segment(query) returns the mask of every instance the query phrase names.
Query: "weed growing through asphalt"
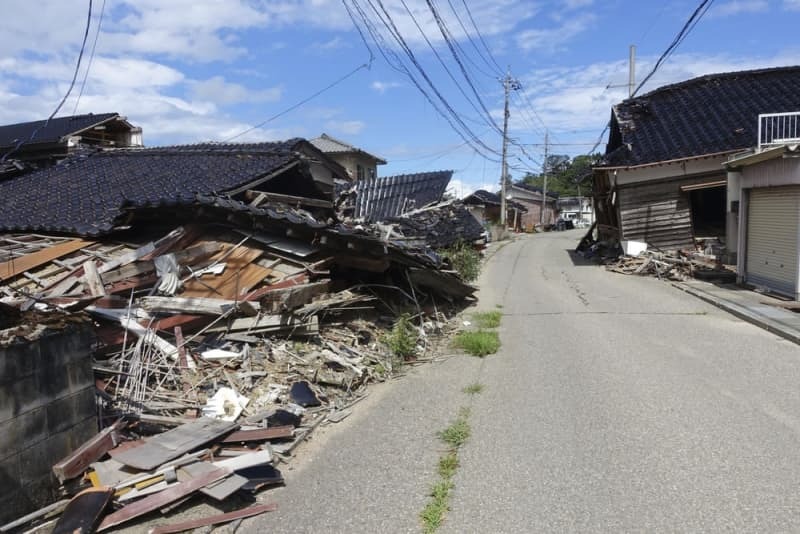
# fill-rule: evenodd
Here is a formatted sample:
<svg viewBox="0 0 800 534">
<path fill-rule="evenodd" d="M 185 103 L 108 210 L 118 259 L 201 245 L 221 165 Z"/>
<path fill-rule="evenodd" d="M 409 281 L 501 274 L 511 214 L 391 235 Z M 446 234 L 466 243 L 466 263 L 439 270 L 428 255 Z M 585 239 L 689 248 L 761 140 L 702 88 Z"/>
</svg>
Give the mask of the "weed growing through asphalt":
<svg viewBox="0 0 800 534">
<path fill-rule="evenodd" d="M 439 438 L 449 446 L 449 450 L 440 457 L 438 465 L 439 478 L 432 487 L 429 495 L 431 499 L 419 515 L 423 524 L 423 533 L 432 534 L 442 525 L 447 511 L 449 511 L 449 500 L 451 492 L 454 487 L 453 478 L 459 466 L 458 450 L 466 441 L 471 433 L 468 421 L 469 413 L 468 408 L 462 408 L 456 420 L 449 426 L 439 433 Z"/>
<path fill-rule="evenodd" d="M 495 328 L 499 327 L 501 320 L 503 314 L 499 311 L 489 311 L 485 312 L 481 312 L 473 314 L 473 319 L 480 328 Z"/>
<path fill-rule="evenodd" d="M 462 389 L 463 393 L 471 395 L 475 395 L 480 393 L 484 390 L 484 385 L 478 382 L 471 384 Z"/>
<path fill-rule="evenodd" d="M 496 353 L 500 346 L 499 334 L 495 331 L 481 330 L 475 331 L 464 331 L 457 334 L 454 340 L 454 345 L 459 348 L 474 356 L 481 357 Z"/>
</svg>

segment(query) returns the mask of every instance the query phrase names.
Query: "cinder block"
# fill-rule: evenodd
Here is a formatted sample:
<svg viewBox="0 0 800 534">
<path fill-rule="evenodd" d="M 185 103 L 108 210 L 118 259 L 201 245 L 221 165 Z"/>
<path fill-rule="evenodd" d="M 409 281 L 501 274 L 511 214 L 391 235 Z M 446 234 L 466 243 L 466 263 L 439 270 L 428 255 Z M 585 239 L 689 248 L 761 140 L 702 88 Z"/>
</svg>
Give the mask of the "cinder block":
<svg viewBox="0 0 800 534">
<path fill-rule="evenodd" d="M 46 403 L 46 398 L 39 390 L 38 385 L 38 381 L 35 376 L 18 379 L 14 383 L 0 388 L 0 422 L 4 421 L 28 411 L 33 410 L 42 406 Z"/>
<path fill-rule="evenodd" d="M 90 359 L 76 360 L 69 363 L 67 367 L 68 381 L 68 388 L 71 393 L 77 392 L 91 386 L 94 387 L 94 376 Z"/>
<path fill-rule="evenodd" d="M 94 395 L 94 387 L 86 388 L 76 393 L 69 396 L 54 400 L 47 406 L 47 419 L 51 435 L 60 432 L 70 428 L 92 416 L 96 413 Z"/>
<path fill-rule="evenodd" d="M 0 385 L 10 384 L 22 378 L 32 376 L 36 370 L 40 356 L 37 343 L 29 343 L 25 344 L 16 344 L 0 349 Z"/>
<path fill-rule="evenodd" d="M 0 457 L 7 456 L 10 454 L 28 447 L 47 438 L 50 432 L 46 413 L 46 409 L 42 407 L 21 414 L 0 424 Z"/>
</svg>

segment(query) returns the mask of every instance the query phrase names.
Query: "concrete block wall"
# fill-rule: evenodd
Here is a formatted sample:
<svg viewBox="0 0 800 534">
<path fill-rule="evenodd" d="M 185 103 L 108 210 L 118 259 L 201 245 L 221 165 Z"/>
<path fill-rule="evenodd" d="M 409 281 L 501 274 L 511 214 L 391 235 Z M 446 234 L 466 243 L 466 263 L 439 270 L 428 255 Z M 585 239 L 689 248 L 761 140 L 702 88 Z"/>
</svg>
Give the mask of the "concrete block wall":
<svg viewBox="0 0 800 534">
<path fill-rule="evenodd" d="M 34 341 L 23 341 L 0 347 L 0 525 L 57 500 L 58 481 L 52 474 L 52 465 L 69 454 L 97 432 L 93 374 L 91 366 L 91 348 L 93 333 L 88 325 L 73 324 L 59 331 L 46 331 Z"/>
</svg>

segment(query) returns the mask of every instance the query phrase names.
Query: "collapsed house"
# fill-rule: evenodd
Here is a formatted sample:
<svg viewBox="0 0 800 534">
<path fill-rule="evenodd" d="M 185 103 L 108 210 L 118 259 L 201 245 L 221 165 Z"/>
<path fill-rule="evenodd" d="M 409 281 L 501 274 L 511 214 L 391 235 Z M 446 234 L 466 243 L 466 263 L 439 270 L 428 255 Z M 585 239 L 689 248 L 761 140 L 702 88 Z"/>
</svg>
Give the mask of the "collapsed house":
<svg viewBox="0 0 800 534">
<path fill-rule="evenodd" d="M 321 136 L 310 140 L 313 145 L 334 161 L 342 166 L 351 180 L 358 180 L 373 179 L 378 177 L 378 166 L 387 164 L 387 160 L 324 133 Z"/>
<path fill-rule="evenodd" d="M 58 508 L 60 528 L 72 531 L 76 521 L 103 531 L 199 493 L 220 501 L 242 491 L 253 492 L 283 481 L 275 466 L 322 422 L 340 420 L 361 397 L 368 382 L 384 378 L 398 361 L 381 342 L 399 314 L 409 312 L 419 348 L 424 348 L 444 325 L 448 304 L 469 297 L 475 291 L 433 251 L 426 238 L 431 227 L 440 227 L 450 208 L 435 206 L 415 210 L 423 224 L 385 233 L 385 226 L 348 222 L 333 208 L 334 183 L 349 180 L 345 170 L 304 139 L 272 143 L 191 145 L 145 149 L 81 150 L 53 166 L 0 182 L 0 349 L 25 355 L 25 346 L 52 333 L 78 328 L 81 342 L 62 341 L 75 371 L 47 405 L 21 401 L 0 422 L 20 429 L 26 439 L 9 442 L 2 459 L 4 481 L 27 469 L 32 455 L 56 477 L 69 498 L 18 522 L 21 526 Z M 0 517 L 0 522 L 54 500 L 53 490 L 41 492 L 45 478 L 40 472 L 35 485 L 23 478 L 14 483 L 14 500 Z M 69 438 L 25 432 L 44 415 L 55 420 L 57 412 L 50 406 L 73 410 Z M 31 384 L 51 383 L 57 361 L 41 356 L 46 375 L 24 375 Z M 0 394 L 14 396 L 20 386 L 2 380 Z M 81 445 L 88 424 L 94 432 L 98 420 L 102 431 Z M 82 346 L 92 358 L 72 355 Z M 87 390 L 98 400 L 87 406 Z M 254 506 L 235 513 L 257 513 Z"/>
<path fill-rule="evenodd" d="M 143 146 L 141 128 L 133 125 L 117 113 L 78 115 L 0 126 L 0 179 L 5 178 L 52 165 L 78 150 L 84 147 L 122 148 Z"/>
<path fill-rule="evenodd" d="M 625 100 L 612 108 L 609 138 L 603 162 L 594 168 L 593 181 L 598 240 L 605 241 L 635 240 L 664 251 L 710 246 L 725 247 L 729 262 L 736 262 L 739 202 L 723 167 L 728 157 L 758 144 L 758 115 L 764 113 L 792 112 L 800 108 L 800 67 L 785 67 L 708 75 L 660 88 L 641 96 Z"/>
<path fill-rule="evenodd" d="M 494 224 L 499 224 L 501 219 L 502 201 L 500 195 L 484 190 L 477 190 L 472 193 L 463 199 L 463 203 L 476 220 L 485 225 L 489 223 Z M 507 200 L 507 219 L 508 225 L 515 231 L 522 231 L 522 217 L 527 213 L 528 209 L 523 205 L 512 200 Z"/>
</svg>

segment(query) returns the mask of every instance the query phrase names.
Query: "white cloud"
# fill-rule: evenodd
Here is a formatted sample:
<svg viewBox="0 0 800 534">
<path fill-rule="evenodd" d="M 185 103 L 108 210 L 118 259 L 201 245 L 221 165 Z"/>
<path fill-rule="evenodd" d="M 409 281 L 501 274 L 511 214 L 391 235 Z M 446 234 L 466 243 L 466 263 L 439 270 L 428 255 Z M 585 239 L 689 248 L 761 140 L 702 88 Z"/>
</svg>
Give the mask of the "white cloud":
<svg viewBox="0 0 800 534">
<path fill-rule="evenodd" d="M 332 120 L 325 123 L 326 130 L 347 135 L 358 135 L 367 125 L 362 121 L 357 120 L 341 121 Z"/>
<path fill-rule="evenodd" d="M 790 10 L 793 11 L 800 10 L 800 0 L 784 0 L 783 5 L 784 9 Z"/>
<path fill-rule="evenodd" d="M 399 82 L 384 82 L 376 80 L 370 84 L 370 88 L 382 94 L 391 89 L 401 87 L 404 85 Z"/>
<path fill-rule="evenodd" d="M 448 194 L 456 197 L 462 199 L 476 191 L 482 189 L 493 193 L 499 187 L 496 183 L 483 182 L 469 182 L 454 178 L 450 180 L 446 192 Z"/>
<path fill-rule="evenodd" d="M 565 18 L 561 26 L 541 29 L 530 29 L 519 32 L 516 36 L 516 41 L 519 48 L 525 52 L 529 52 L 535 50 L 557 50 L 570 40 L 587 30 L 596 18 L 593 14 L 586 13 L 572 17 Z"/>
<path fill-rule="evenodd" d="M 744 13 L 753 13 L 766 11 L 769 7 L 767 0 L 732 0 L 721 4 L 714 5 L 709 14 L 710 16 L 723 17 L 738 15 Z"/>
<path fill-rule="evenodd" d="M 250 89 L 240 84 L 227 82 L 223 76 L 215 76 L 206 80 L 191 82 L 191 93 L 194 98 L 213 101 L 222 104 L 232 104 L 244 102 L 274 102 L 280 100 L 283 92 L 282 87 L 275 87 L 263 89 Z"/>
</svg>

